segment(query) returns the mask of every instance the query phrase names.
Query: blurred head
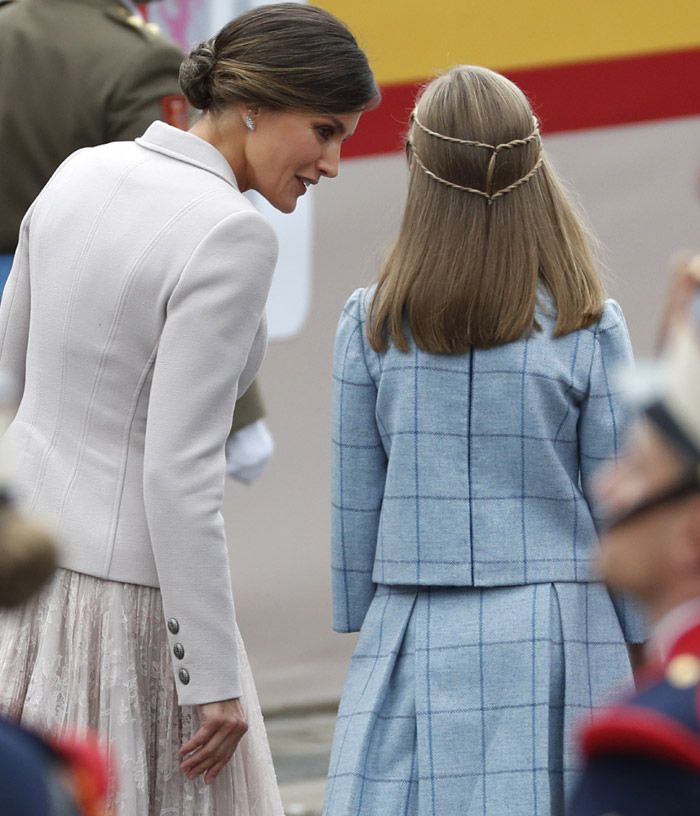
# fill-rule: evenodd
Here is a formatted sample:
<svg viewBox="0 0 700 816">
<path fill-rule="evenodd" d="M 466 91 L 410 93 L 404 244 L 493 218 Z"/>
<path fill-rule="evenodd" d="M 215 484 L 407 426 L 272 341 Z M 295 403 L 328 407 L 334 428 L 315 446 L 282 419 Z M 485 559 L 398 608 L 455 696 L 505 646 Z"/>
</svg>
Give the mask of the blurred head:
<svg viewBox="0 0 700 816">
<path fill-rule="evenodd" d="M 9 424 L 16 411 L 19 393 L 16 381 L 5 369 L 0 369 L 0 608 L 14 607 L 26 601 L 40 589 L 52 575 L 57 563 L 57 548 L 55 540 L 43 527 L 17 508 L 12 496 L 13 450 L 5 435 Z"/>
<path fill-rule="evenodd" d="M 600 569 L 603 579 L 614 589 L 634 594 L 644 602 L 655 619 L 676 605 L 700 594 L 700 492 L 697 477 L 697 466 L 690 463 L 651 421 L 643 419 L 637 422 L 630 435 L 625 455 L 615 464 L 603 470 L 598 479 L 598 492 L 601 503 L 611 522 L 601 541 Z"/>
<path fill-rule="evenodd" d="M 13 508 L 10 503 L 4 500 L 0 504 L 0 607 L 14 607 L 31 598 L 48 580 L 54 572 L 57 561 L 57 552 L 54 539 L 41 527 Z"/>
<path fill-rule="evenodd" d="M 600 499 L 609 519 L 609 528 L 602 540 L 601 571 L 604 579 L 615 588 L 633 593 L 645 601 L 653 617 L 658 617 L 677 604 L 700 595 L 700 326 L 695 311 L 700 288 L 700 265 L 696 261 L 694 272 L 692 264 L 678 276 L 670 294 L 664 345 L 659 362 L 647 373 L 633 375 L 632 385 L 641 415 L 632 428 L 624 454 L 619 461 L 603 470 L 597 483 Z"/>
<path fill-rule="evenodd" d="M 591 323 L 601 315 L 603 291 L 592 257 L 588 235 L 551 168 L 541 142 L 537 120 L 525 95 L 510 80 L 485 68 L 459 65 L 428 84 L 419 96 L 408 133 L 409 187 L 403 222 L 396 244 L 380 278 L 370 337 L 375 348 L 382 351 L 382 337 L 405 349 L 401 327 L 403 312 L 420 347 L 433 352 L 465 352 L 470 346 L 485 348 L 518 339 L 535 329 L 535 307 L 538 283 L 547 285 L 558 309 L 557 334 L 564 334 Z"/>
<path fill-rule="evenodd" d="M 179 82 L 190 103 L 204 114 L 201 127 L 192 129 L 215 145 L 231 163 L 241 189 L 255 189 L 280 211 L 291 212 L 308 185 L 337 174 L 342 142 L 355 131 L 361 112 L 377 102 L 379 94 L 366 57 L 345 25 L 323 9 L 304 4 L 282 3 L 255 8 L 232 21 L 210 40 L 197 46 L 183 62 Z"/>
</svg>

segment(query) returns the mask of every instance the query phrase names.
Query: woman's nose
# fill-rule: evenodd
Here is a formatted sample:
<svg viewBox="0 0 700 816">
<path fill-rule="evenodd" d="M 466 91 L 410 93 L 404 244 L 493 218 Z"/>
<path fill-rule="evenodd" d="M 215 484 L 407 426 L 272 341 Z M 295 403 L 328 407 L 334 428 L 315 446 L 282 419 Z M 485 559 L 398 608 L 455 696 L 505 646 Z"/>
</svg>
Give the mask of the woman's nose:
<svg viewBox="0 0 700 816">
<path fill-rule="evenodd" d="M 331 178 L 337 177 L 339 169 L 340 159 L 340 152 L 341 148 L 340 144 L 329 146 L 324 153 L 319 164 L 319 169 L 322 175 Z"/>
</svg>

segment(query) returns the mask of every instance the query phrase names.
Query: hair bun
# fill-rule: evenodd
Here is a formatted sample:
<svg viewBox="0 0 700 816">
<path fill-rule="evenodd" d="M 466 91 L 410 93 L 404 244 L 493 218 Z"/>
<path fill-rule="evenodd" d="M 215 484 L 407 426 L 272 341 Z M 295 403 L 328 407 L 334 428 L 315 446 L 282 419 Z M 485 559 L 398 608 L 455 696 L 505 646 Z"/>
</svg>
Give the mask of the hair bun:
<svg viewBox="0 0 700 816">
<path fill-rule="evenodd" d="M 182 62 L 179 73 L 179 83 L 183 92 L 192 106 L 197 109 L 204 110 L 210 107 L 212 101 L 211 84 L 211 74 L 216 61 L 213 46 L 213 41 L 209 40 L 201 43 L 191 50 L 190 54 Z"/>
</svg>

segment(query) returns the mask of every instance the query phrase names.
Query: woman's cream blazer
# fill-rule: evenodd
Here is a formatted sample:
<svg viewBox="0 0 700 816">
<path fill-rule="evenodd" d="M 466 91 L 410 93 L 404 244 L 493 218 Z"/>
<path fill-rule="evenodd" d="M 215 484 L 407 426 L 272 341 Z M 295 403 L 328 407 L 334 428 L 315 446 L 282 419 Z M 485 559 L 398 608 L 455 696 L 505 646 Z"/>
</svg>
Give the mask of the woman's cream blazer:
<svg viewBox="0 0 700 816">
<path fill-rule="evenodd" d="M 180 704 L 195 704 L 239 696 L 234 609 L 222 508 L 225 468 L 225 444 L 236 396 L 248 387 L 259 367 L 265 347 L 264 308 L 276 259 L 277 243 L 270 225 L 239 192 L 231 167 L 213 145 L 158 121 L 135 141 L 78 150 L 61 166 L 25 217 L 13 269 L 0 306 L 0 367 L 13 373 L 21 387 L 21 402 L 7 436 L 15 451 L 17 491 L 27 507 L 50 523 L 61 539 L 63 567 L 109 580 L 161 587 Z"/>
</svg>

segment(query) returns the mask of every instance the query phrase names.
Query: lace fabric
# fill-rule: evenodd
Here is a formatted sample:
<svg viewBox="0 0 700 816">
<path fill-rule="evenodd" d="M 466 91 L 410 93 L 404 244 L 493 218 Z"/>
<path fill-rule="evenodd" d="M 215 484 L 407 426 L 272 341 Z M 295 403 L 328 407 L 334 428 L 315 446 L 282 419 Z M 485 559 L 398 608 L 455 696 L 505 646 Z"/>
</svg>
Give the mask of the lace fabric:
<svg viewBox="0 0 700 816">
<path fill-rule="evenodd" d="M 239 655 L 243 692 L 241 700 L 250 726 L 231 760 L 210 786 L 200 779 L 189 780 L 179 771 L 178 749 L 199 727 L 197 707 L 178 706 L 160 594 L 155 588 L 114 582 L 60 569 L 48 587 L 28 604 L 18 610 L 0 615 L 0 667 L 4 681 L 0 686 L 0 710 L 41 732 L 59 734 L 91 729 L 99 734 L 108 750 L 116 778 L 109 816 L 284 816 L 257 695 L 247 656 L 238 632 Z"/>
</svg>

